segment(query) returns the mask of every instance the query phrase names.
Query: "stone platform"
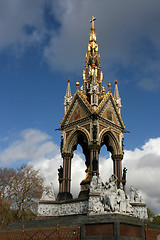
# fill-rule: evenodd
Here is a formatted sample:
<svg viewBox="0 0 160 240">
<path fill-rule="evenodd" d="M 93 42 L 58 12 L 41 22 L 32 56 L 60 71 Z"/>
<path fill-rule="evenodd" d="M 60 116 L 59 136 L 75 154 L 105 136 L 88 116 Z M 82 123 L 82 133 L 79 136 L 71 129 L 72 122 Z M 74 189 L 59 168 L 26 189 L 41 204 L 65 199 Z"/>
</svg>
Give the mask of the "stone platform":
<svg viewBox="0 0 160 240">
<path fill-rule="evenodd" d="M 116 183 L 117 179 L 115 175 L 111 175 L 108 183 L 104 184 L 99 177 L 93 176 L 90 184 L 88 196 L 89 197 L 64 200 L 59 201 L 52 190 L 44 193 L 38 205 L 38 216 L 50 217 L 54 217 L 74 215 L 95 215 L 112 214 L 116 213 L 117 214 L 121 214 L 131 216 L 135 216 L 141 219 L 147 219 L 148 217 L 147 212 L 147 208 L 145 203 L 139 195 L 137 191 L 135 192 L 132 187 L 131 198 L 127 198 L 122 185 L 117 189 Z"/>
<path fill-rule="evenodd" d="M 145 240 L 144 231 L 144 224 L 141 220 L 136 217 L 133 217 L 120 214 L 106 214 L 104 215 L 89 216 L 83 215 L 66 216 L 56 217 L 52 217 L 44 219 L 40 219 L 35 221 L 34 222 L 35 225 L 37 221 L 37 224 L 43 226 L 43 227 L 56 226 L 56 223 L 59 223 L 60 226 L 66 226 L 77 225 L 79 221 L 80 222 L 81 230 L 81 240 L 136 240 Z"/>
<path fill-rule="evenodd" d="M 85 198 L 81 198 L 64 200 L 59 201 L 55 196 L 52 191 L 45 193 L 39 202 L 38 207 L 38 217 L 43 219 L 48 217 L 54 224 L 58 222 L 61 226 L 66 225 L 70 226 L 80 223 L 81 229 L 81 239 L 84 240 L 104 239 L 109 240 L 144 240 L 144 225 L 142 220 L 148 218 L 147 213 L 146 205 L 136 190 L 136 193 L 132 187 L 130 199 L 125 195 L 122 184 L 117 189 L 117 178 L 113 173 L 108 182 L 104 184 L 98 176 L 94 175 L 90 184 L 89 189 L 89 196 Z"/>
<path fill-rule="evenodd" d="M 31 229 L 44 227 L 56 227 L 58 222 L 60 227 L 67 226 L 74 226 L 80 223 L 81 231 L 81 240 L 138 240 L 145 240 L 144 229 L 144 225 L 143 221 L 136 217 L 128 216 L 121 214 L 106 214 L 104 215 L 96 215 L 92 216 L 82 215 L 67 216 L 55 217 L 39 217 L 39 219 L 30 221 L 20 222 L 13 224 L 9 226 L 10 230 L 14 229 L 22 229 L 22 227 Z"/>
<path fill-rule="evenodd" d="M 81 239 L 84 240 L 104 239 L 109 240 L 140 240 L 145 239 L 144 232 L 144 226 L 142 222 L 142 221 L 137 218 L 123 215 L 119 214 L 109 214 L 107 215 L 91 216 L 87 216 L 83 218 L 80 223 L 81 223 Z"/>
</svg>

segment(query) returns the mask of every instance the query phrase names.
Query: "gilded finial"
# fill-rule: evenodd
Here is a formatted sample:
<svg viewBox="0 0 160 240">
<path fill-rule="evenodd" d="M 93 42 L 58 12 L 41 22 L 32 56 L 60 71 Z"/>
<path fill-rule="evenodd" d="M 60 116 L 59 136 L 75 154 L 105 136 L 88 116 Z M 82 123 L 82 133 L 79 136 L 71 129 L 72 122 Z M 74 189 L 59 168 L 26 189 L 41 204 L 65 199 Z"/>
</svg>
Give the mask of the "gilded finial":
<svg viewBox="0 0 160 240">
<path fill-rule="evenodd" d="M 76 86 L 77 90 L 79 90 L 79 81 L 77 79 Z"/>
<path fill-rule="evenodd" d="M 94 23 L 94 21 L 97 19 L 93 16 L 92 15 L 92 20 L 89 21 L 93 23 L 92 24 L 91 31 L 94 31 L 95 30 Z"/>
<path fill-rule="evenodd" d="M 116 84 L 119 82 L 116 80 L 115 83 Z"/>
<path fill-rule="evenodd" d="M 111 83 L 110 82 L 108 83 L 109 93 L 111 93 Z"/>
<path fill-rule="evenodd" d="M 68 78 L 68 83 L 70 83 L 70 78 Z"/>
<path fill-rule="evenodd" d="M 102 93 L 105 94 L 105 87 L 102 87 Z"/>
</svg>

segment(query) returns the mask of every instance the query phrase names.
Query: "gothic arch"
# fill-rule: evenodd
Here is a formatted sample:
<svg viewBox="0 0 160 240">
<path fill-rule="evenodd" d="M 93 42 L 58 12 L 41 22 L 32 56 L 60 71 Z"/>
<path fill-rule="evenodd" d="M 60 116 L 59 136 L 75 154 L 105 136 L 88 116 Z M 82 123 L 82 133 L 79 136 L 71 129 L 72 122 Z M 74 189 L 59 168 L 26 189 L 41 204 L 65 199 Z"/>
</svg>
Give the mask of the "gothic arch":
<svg viewBox="0 0 160 240">
<path fill-rule="evenodd" d="M 84 141 L 84 144 L 86 143 L 87 145 L 91 144 L 91 140 L 88 132 L 85 128 L 81 127 L 78 128 L 74 130 L 69 134 L 68 139 L 65 146 L 64 151 L 65 152 L 72 153 L 73 155 L 73 151 L 76 149 L 75 145 L 76 147 L 79 143 L 81 145 L 82 149 L 84 148 L 83 143 L 83 142 L 79 141 L 81 140 L 80 137 L 82 137 Z"/>
<path fill-rule="evenodd" d="M 120 147 L 117 139 L 113 132 L 110 130 L 108 130 L 104 129 L 100 134 L 98 144 L 102 147 L 104 145 L 106 145 L 108 151 L 110 151 L 112 155 L 116 155 L 120 154 L 121 150 L 120 152 Z"/>
</svg>

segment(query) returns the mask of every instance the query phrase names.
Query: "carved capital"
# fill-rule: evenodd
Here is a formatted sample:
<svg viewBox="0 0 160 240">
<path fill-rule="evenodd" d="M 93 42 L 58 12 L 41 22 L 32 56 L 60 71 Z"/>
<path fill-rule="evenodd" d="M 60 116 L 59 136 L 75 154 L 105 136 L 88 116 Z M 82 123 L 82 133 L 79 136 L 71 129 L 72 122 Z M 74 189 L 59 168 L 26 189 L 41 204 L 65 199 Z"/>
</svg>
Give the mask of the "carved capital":
<svg viewBox="0 0 160 240">
<path fill-rule="evenodd" d="M 113 160 L 116 161 L 121 161 L 123 158 L 123 154 L 113 154 L 112 157 Z"/>
<path fill-rule="evenodd" d="M 62 153 L 62 157 L 63 159 L 66 158 L 71 158 L 69 159 L 73 158 L 73 154 L 71 153 Z"/>
<path fill-rule="evenodd" d="M 100 147 L 101 149 L 100 145 L 94 144 L 90 145 L 89 146 L 90 151 L 100 151 Z"/>
</svg>

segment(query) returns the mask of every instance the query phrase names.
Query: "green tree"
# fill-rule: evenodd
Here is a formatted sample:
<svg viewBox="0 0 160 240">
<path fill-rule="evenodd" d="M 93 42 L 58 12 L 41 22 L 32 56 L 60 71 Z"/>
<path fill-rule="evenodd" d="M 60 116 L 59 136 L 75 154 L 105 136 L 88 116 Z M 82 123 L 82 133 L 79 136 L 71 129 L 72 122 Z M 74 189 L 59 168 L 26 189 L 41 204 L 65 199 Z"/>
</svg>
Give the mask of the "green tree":
<svg viewBox="0 0 160 240">
<path fill-rule="evenodd" d="M 155 216 L 155 214 L 148 208 L 147 207 L 147 211 L 148 217 L 149 219 L 153 219 Z"/>
<path fill-rule="evenodd" d="M 160 225 L 160 216 L 158 215 L 153 218 L 153 223 L 159 225 Z"/>
</svg>

